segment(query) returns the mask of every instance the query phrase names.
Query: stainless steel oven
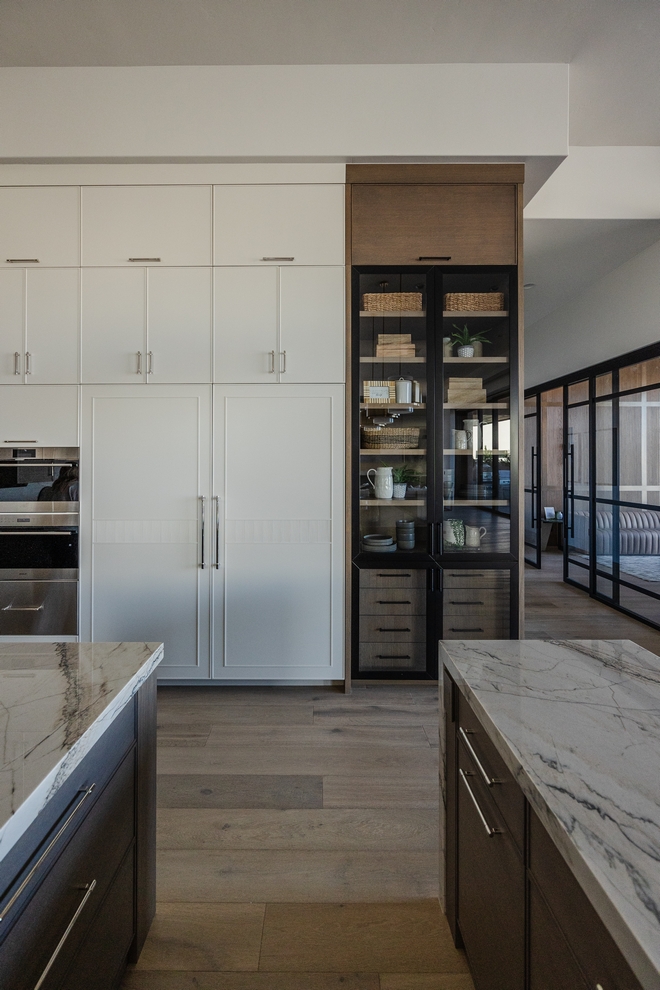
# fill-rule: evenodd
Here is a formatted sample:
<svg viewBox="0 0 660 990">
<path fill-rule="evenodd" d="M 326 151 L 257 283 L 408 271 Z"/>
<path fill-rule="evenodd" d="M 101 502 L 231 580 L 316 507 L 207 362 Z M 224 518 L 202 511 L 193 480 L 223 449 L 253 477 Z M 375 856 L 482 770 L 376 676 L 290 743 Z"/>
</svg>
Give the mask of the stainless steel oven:
<svg viewBox="0 0 660 990">
<path fill-rule="evenodd" d="M 38 448 L 31 450 L 0 451 L 0 636 L 74 636 L 78 634 L 79 518 L 78 485 L 78 449 L 55 450 Z"/>
</svg>

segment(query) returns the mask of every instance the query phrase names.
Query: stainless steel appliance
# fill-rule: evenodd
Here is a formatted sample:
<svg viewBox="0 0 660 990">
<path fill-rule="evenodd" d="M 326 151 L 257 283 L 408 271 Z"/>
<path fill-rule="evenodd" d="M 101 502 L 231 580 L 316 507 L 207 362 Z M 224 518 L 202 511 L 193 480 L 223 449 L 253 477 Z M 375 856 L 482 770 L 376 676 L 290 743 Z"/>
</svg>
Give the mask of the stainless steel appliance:
<svg viewBox="0 0 660 990">
<path fill-rule="evenodd" d="M 0 450 L 0 636 L 76 636 L 78 631 L 79 522 L 78 477 L 79 453 L 77 448 L 31 448 L 27 449 Z"/>
</svg>

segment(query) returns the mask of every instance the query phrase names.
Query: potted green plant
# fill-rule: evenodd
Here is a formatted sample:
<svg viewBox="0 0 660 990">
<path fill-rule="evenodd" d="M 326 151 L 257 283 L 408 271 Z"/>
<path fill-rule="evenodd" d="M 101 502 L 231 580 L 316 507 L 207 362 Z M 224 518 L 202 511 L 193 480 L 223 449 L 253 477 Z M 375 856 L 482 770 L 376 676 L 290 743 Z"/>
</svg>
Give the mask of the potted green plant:
<svg viewBox="0 0 660 990">
<path fill-rule="evenodd" d="M 406 490 L 408 484 L 413 484 L 417 479 L 416 473 L 409 465 L 405 464 L 392 469 L 393 486 L 393 497 L 401 499 L 405 498 Z"/>
<path fill-rule="evenodd" d="M 461 328 L 454 324 L 454 329 L 457 331 L 451 336 L 457 347 L 457 356 L 466 358 L 475 356 L 475 345 L 481 346 L 483 343 L 490 342 L 484 331 L 471 332 L 466 324 Z"/>
</svg>

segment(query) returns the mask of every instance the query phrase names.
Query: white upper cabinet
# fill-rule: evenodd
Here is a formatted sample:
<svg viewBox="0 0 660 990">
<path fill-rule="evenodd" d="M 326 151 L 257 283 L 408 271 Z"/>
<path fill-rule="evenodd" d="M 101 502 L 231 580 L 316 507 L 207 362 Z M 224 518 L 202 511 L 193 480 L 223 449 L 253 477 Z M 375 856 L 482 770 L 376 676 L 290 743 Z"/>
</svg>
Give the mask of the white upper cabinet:
<svg viewBox="0 0 660 990">
<path fill-rule="evenodd" d="M 344 381 L 345 353 L 345 298 L 344 294 L 345 272 L 340 266 L 280 269 L 280 381 L 284 383 L 340 383 Z"/>
<path fill-rule="evenodd" d="M 279 365 L 278 344 L 278 269 L 274 267 L 264 268 L 236 267 L 215 269 L 215 381 L 231 383 L 271 383 L 277 381 L 276 369 Z"/>
<path fill-rule="evenodd" d="M 344 186 L 339 184 L 273 184 L 269 185 L 222 185 L 214 187 L 214 264 L 219 266 L 272 264 L 319 265 L 344 265 Z"/>
<path fill-rule="evenodd" d="M 79 446 L 78 414 L 78 385 L 59 385 L 27 386 L 23 385 L 12 388 L 0 388 L 0 447 L 52 446 L 56 447 Z"/>
<path fill-rule="evenodd" d="M 133 265 L 204 266 L 211 264 L 212 216 L 210 186 L 183 185 L 175 186 L 160 185 L 156 186 L 92 186 L 84 188 L 82 194 L 82 265 L 87 266 L 129 266 Z"/>
<path fill-rule="evenodd" d="M 212 309 L 212 276 L 210 268 L 151 269 L 147 273 L 147 354 L 146 369 L 147 381 L 154 383 L 202 383 L 211 381 Z"/>
<path fill-rule="evenodd" d="M 65 269 L 26 270 L 26 294 L 25 381 L 31 384 L 56 384 L 77 383 L 79 379 L 80 291 L 80 269 Z"/>
<path fill-rule="evenodd" d="M 99 268 L 82 270 L 82 381 L 86 383 L 104 383 L 131 384 L 143 382 L 146 368 L 146 318 L 145 295 L 146 272 L 144 268 L 128 270 Z"/>
<path fill-rule="evenodd" d="M 0 384 L 18 384 L 23 381 L 24 365 L 24 321 L 25 299 L 25 269 L 0 271 Z"/>
<path fill-rule="evenodd" d="M 80 264 L 80 187 L 27 186 L 23 187 L 0 187 L 0 266 L 7 267 L 17 264 L 76 267 Z"/>
</svg>

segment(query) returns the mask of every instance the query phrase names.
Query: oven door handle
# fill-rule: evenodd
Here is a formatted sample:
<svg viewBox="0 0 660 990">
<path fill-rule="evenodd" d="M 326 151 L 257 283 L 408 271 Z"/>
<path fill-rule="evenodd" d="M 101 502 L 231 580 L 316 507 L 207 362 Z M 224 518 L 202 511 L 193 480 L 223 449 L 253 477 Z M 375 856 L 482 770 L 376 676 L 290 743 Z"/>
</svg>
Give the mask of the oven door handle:
<svg viewBox="0 0 660 990">
<path fill-rule="evenodd" d="M 13 611 L 32 612 L 36 612 L 44 609 L 44 603 L 38 606 L 17 606 L 9 605 L 2 608 L 2 611 Z"/>
</svg>

